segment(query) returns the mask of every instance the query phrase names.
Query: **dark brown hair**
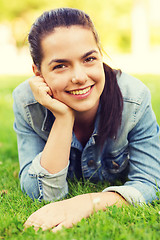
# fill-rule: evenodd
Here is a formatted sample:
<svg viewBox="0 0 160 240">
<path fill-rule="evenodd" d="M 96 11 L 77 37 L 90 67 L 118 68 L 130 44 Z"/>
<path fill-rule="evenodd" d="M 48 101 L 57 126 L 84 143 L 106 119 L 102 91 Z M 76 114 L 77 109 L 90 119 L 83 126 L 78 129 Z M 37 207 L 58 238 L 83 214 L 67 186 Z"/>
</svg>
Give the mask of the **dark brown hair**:
<svg viewBox="0 0 160 240">
<path fill-rule="evenodd" d="M 46 12 L 45 12 L 36 20 L 31 29 L 29 33 L 28 39 L 30 48 L 30 52 L 34 63 L 40 71 L 41 67 L 41 62 L 43 58 L 43 54 L 41 44 L 42 39 L 54 31 L 55 28 L 60 27 L 67 27 L 75 25 L 80 25 L 91 30 L 93 34 L 98 47 L 101 52 L 100 42 L 98 35 L 94 26 L 90 18 L 87 14 L 80 10 L 71 8 L 60 8 Z M 116 137 L 121 121 L 122 116 L 123 102 L 122 95 L 117 82 L 117 72 L 104 63 L 105 80 L 105 84 L 103 92 L 101 96 L 100 121 L 99 119 L 98 136 L 99 143 L 101 147 L 107 138 L 112 138 Z"/>
</svg>

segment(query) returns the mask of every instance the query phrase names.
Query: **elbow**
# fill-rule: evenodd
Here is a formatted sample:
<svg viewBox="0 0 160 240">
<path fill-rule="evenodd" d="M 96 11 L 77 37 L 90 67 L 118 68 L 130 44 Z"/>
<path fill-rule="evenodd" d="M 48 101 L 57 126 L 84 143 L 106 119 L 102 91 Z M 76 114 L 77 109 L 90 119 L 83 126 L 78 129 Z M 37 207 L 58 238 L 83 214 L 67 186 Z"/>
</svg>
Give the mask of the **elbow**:
<svg viewBox="0 0 160 240">
<path fill-rule="evenodd" d="M 20 180 L 21 189 L 23 193 L 28 195 L 30 198 L 34 200 L 34 199 L 38 199 L 40 194 L 38 184 L 38 182 L 36 178 L 32 178 L 28 175 L 30 174 L 24 174 L 22 173 Z"/>
<path fill-rule="evenodd" d="M 61 199 L 65 197 L 68 193 L 68 185 L 66 180 L 64 184 L 64 185 L 60 187 L 61 186 L 54 186 L 54 184 L 51 186 L 45 186 L 47 185 L 43 184 L 43 180 L 38 178 L 39 177 L 31 177 L 27 172 L 26 174 L 22 173 L 20 180 L 22 192 L 25 194 L 26 194 L 33 200 L 38 199 L 39 201 L 43 200 L 48 201 L 56 201 Z"/>
</svg>

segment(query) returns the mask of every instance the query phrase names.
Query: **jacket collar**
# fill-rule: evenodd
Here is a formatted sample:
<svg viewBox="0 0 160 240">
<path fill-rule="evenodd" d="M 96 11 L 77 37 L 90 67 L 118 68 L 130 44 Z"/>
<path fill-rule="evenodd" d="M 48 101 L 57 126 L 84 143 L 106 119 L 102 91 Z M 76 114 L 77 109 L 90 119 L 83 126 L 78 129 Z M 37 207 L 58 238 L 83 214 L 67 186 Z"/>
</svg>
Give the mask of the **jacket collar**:
<svg viewBox="0 0 160 240">
<path fill-rule="evenodd" d="M 45 111 L 44 122 L 43 120 L 41 130 L 44 131 L 50 132 L 52 126 L 55 119 L 54 115 L 47 109 L 45 107 Z"/>
</svg>

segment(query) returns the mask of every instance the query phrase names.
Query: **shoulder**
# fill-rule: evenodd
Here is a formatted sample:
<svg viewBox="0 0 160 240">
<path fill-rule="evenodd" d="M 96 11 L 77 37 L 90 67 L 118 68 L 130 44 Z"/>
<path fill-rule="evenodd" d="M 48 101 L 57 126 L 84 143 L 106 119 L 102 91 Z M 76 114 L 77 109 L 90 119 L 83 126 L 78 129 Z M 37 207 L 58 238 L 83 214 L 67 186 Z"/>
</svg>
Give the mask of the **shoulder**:
<svg viewBox="0 0 160 240">
<path fill-rule="evenodd" d="M 137 104 L 141 104 L 144 100 L 145 98 L 150 99 L 150 92 L 146 85 L 144 84 L 138 79 L 130 75 L 123 72 L 122 73 L 122 74 L 117 76 L 118 85 L 119 85 L 124 101 L 125 102 L 129 102 Z"/>
<path fill-rule="evenodd" d="M 13 94 L 14 101 L 18 101 L 19 103 L 23 104 L 23 106 L 30 104 L 37 103 L 37 101 L 35 99 L 29 84 L 28 78 L 27 80 L 23 82 L 14 89 Z M 34 78 L 33 76 L 32 78 Z"/>
</svg>

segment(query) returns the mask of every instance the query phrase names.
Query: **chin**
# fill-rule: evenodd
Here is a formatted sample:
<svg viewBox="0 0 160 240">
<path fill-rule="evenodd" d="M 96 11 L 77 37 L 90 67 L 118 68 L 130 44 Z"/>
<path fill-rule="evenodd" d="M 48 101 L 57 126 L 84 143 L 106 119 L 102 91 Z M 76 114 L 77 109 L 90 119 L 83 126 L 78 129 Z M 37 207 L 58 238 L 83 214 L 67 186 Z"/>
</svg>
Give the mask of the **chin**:
<svg viewBox="0 0 160 240">
<path fill-rule="evenodd" d="M 84 104 L 84 106 L 74 107 L 72 107 L 73 110 L 77 112 L 83 112 L 81 113 L 86 112 L 96 109 L 97 111 L 98 105 L 97 103 L 93 104 L 94 103 L 90 104 L 86 105 L 88 104 Z"/>
</svg>

